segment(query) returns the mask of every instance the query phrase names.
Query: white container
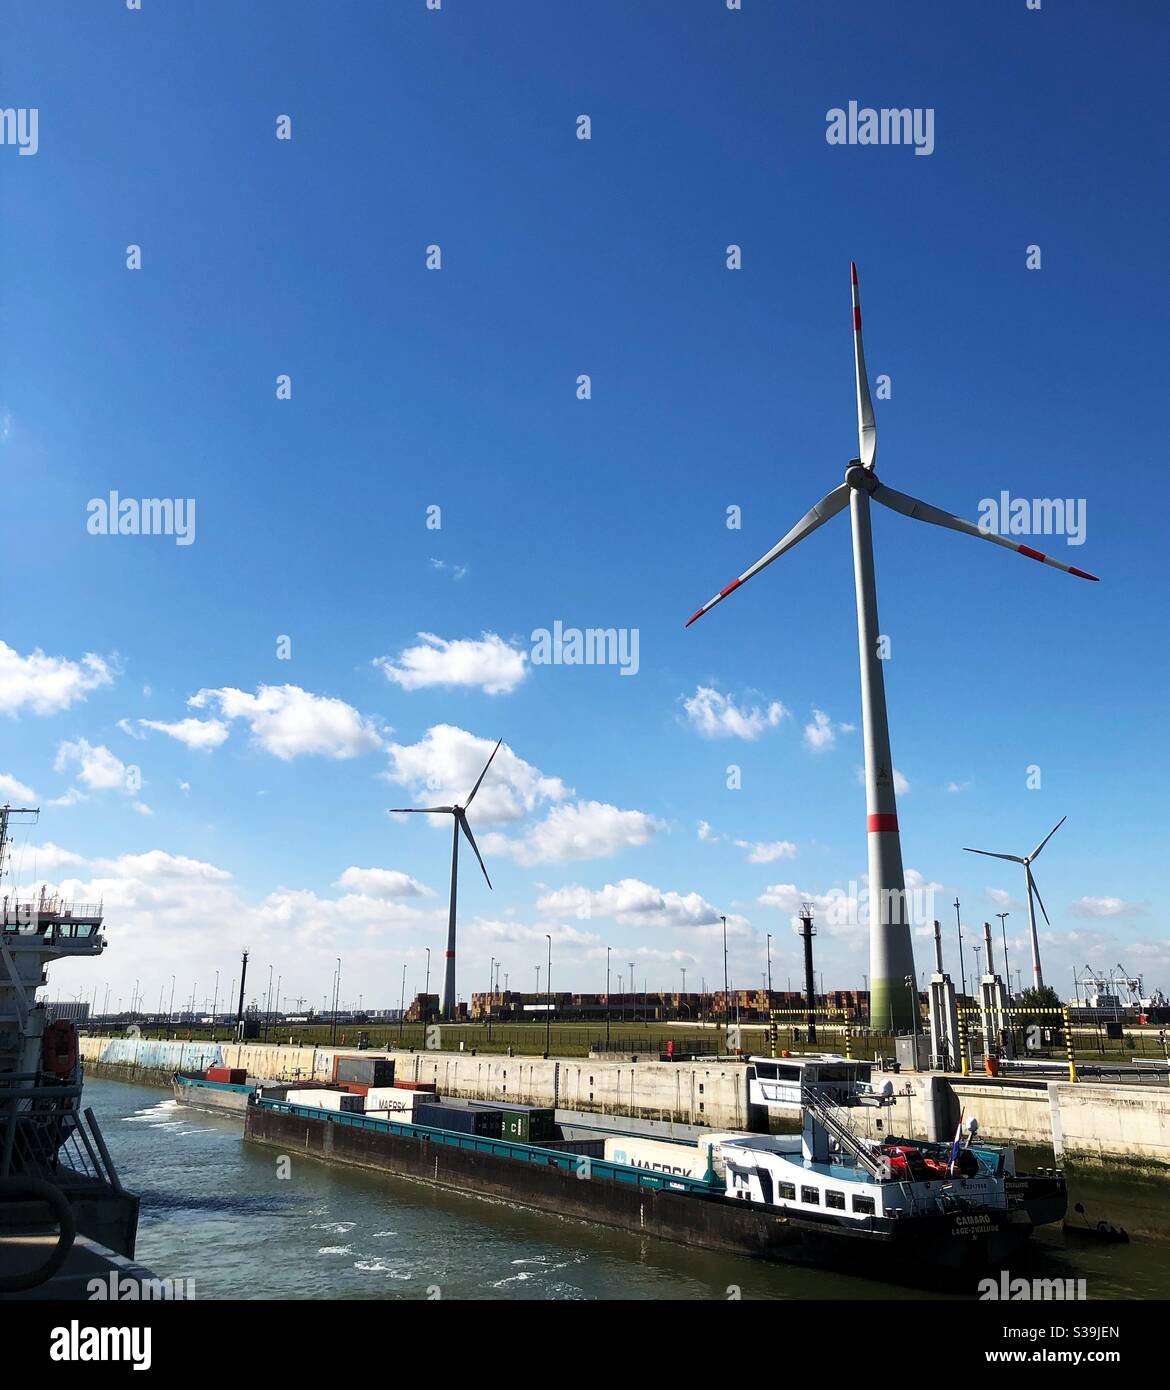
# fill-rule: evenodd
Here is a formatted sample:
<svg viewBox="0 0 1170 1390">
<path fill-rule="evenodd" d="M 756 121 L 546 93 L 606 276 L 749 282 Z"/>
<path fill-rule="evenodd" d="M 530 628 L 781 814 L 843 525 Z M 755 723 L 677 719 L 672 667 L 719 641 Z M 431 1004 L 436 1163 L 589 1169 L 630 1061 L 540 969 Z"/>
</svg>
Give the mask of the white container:
<svg viewBox="0 0 1170 1390">
<path fill-rule="evenodd" d="M 365 1108 L 365 1097 L 354 1093 L 325 1090 L 298 1090 L 288 1092 L 285 1099 L 292 1104 L 344 1113 L 362 1113 Z"/>
<path fill-rule="evenodd" d="M 394 1118 L 399 1116 L 408 1123 L 412 1120 L 416 1107 L 420 1104 L 435 1103 L 436 1097 L 435 1092 L 423 1092 L 405 1088 L 391 1087 L 371 1087 L 366 1096 L 366 1114 L 375 1110 L 387 1112 L 381 1118 Z"/>
<path fill-rule="evenodd" d="M 705 1151 L 701 1156 L 697 1145 L 689 1143 L 673 1143 L 634 1136 L 619 1136 L 607 1135 L 605 1139 L 605 1160 L 670 1175 L 703 1178 L 707 1169 L 707 1156 Z"/>
</svg>

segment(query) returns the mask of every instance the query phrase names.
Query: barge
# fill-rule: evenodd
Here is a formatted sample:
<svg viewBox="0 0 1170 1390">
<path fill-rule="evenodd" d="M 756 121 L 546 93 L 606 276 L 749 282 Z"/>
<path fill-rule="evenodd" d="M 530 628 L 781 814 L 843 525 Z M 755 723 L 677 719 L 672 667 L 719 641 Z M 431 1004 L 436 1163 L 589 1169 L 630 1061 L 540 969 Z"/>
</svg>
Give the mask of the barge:
<svg viewBox="0 0 1170 1390">
<path fill-rule="evenodd" d="M 806 1084 L 801 1136 L 717 1135 L 699 1143 L 708 1152 L 701 1176 L 678 1171 L 678 1165 L 642 1166 L 570 1151 L 559 1143 L 523 1143 L 434 1123 L 443 1106 L 426 1107 L 427 1125 L 325 1108 L 254 1094 L 245 1107 L 245 1138 L 255 1143 L 441 1186 L 458 1192 L 492 1196 L 542 1211 L 693 1246 L 764 1259 L 855 1266 L 869 1254 L 883 1270 L 969 1272 L 996 1265 L 1019 1252 L 1038 1223 L 1060 1218 L 1029 1206 L 1027 1188 L 1009 1186 L 1010 1150 L 975 1143 L 974 1127 L 947 1148 L 946 1163 L 906 1141 L 864 1141 L 853 1134 L 842 1112 L 865 1096 L 836 1089 L 831 1097 Z M 889 1104 L 880 1093 L 873 1103 Z"/>
</svg>

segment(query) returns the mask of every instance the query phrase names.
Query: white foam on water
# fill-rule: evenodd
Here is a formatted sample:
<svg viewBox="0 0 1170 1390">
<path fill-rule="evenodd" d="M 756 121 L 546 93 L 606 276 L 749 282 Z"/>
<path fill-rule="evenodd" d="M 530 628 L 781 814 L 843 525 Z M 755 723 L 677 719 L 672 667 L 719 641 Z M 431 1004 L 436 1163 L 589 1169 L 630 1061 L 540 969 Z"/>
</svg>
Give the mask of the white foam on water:
<svg viewBox="0 0 1170 1390">
<path fill-rule="evenodd" d="M 355 1227 L 356 1223 L 351 1221 L 336 1221 L 334 1222 L 314 1223 L 311 1229 L 317 1230 L 321 1230 L 336 1234 L 342 1235 L 347 1233 Z"/>
<path fill-rule="evenodd" d="M 387 1231 L 380 1231 L 372 1233 L 372 1238 L 379 1238 L 396 1236 L 398 1233 L 395 1231 L 385 1230 Z"/>
<path fill-rule="evenodd" d="M 332 1246 L 320 1247 L 317 1252 L 320 1255 L 345 1255 L 352 1254 L 352 1246 Z"/>
</svg>

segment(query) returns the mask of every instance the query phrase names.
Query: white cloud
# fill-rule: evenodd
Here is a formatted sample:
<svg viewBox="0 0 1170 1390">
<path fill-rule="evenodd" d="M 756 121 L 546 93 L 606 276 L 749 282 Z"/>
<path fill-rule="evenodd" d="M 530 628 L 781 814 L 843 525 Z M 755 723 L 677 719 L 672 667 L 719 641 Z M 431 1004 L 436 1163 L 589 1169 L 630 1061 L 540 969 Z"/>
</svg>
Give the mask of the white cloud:
<svg viewBox="0 0 1170 1390">
<path fill-rule="evenodd" d="M 80 867 L 88 862 L 84 857 L 50 842 L 37 846 L 29 845 L 18 851 L 18 861 L 21 867 L 31 869 L 36 877 L 62 867 Z"/>
<path fill-rule="evenodd" d="M 848 733 L 853 731 L 854 726 L 846 723 L 834 724 L 829 715 L 822 710 L 814 708 L 812 720 L 804 728 L 804 740 L 806 747 L 815 752 L 825 751 L 835 746 L 838 733 Z"/>
<path fill-rule="evenodd" d="M 1144 902 L 1129 901 L 1114 897 L 1082 897 L 1071 904 L 1068 910 L 1070 915 L 1080 918 L 1099 918 L 1146 915 L 1149 905 Z"/>
<path fill-rule="evenodd" d="M 496 741 L 478 737 L 457 726 L 442 724 L 431 727 L 423 738 L 413 745 L 388 744 L 387 749 L 392 768 L 385 774 L 388 779 L 409 788 L 412 806 L 463 804 L 490 757 Z M 515 822 L 542 803 L 562 801 L 571 792 L 559 778 L 549 777 L 517 756 L 506 743 L 499 748 L 472 806 L 472 823 Z"/>
<path fill-rule="evenodd" d="M 104 745 L 92 746 L 84 737 L 77 740 L 59 744 L 54 764 L 55 771 L 62 772 L 73 766 L 77 767 L 79 780 L 91 790 L 126 789 L 127 779 L 127 766 Z"/>
<path fill-rule="evenodd" d="M 36 800 L 36 793 L 29 787 L 10 774 L 0 773 L 0 799 L 8 800 L 32 802 Z"/>
<path fill-rule="evenodd" d="M 462 639 L 448 640 L 430 633 L 420 632 L 418 645 L 404 649 L 395 661 L 388 658 L 378 658 L 374 663 L 390 681 L 409 691 L 437 686 L 475 687 L 490 695 L 509 693 L 524 680 L 528 672 L 528 654 L 511 646 L 494 633 L 485 632 L 480 640 Z"/>
<path fill-rule="evenodd" d="M 733 698 L 711 687 L 698 686 L 693 696 L 683 699 L 683 706 L 688 722 L 701 736 L 711 739 L 733 737 L 754 741 L 767 727 L 777 727 L 787 712 L 781 702 L 775 701 L 765 706 L 738 706 Z"/>
<path fill-rule="evenodd" d="M 721 922 L 717 908 L 695 892 L 684 895 L 671 891 L 665 892 L 640 880 L 628 878 L 594 891 L 579 885 L 573 885 L 550 892 L 538 899 L 538 910 L 544 914 L 573 916 L 580 920 L 602 917 L 612 918 L 621 925 L 644 927 L 698 927 Z"/>
<path fill-rule="evenodd" d="M 431 558 L 430 563 L 433 568 L 439 572 L 450 573 L 453 581 L 460 581 L 468 572 L 468 566 L 449 563 L 441 559 Z"/>
<path fill-rule="evenodd" d="M 642 811 L 619 809 L 615 806 L 593 801 L 551 807 L 544 820 L 532 826 L 520 837 L 513 839 L 494 833 L 482 837 L 482 852 L 509 856 L 524 866 L 608 857 L 625 849 L 646 844 L 662 824 Z"/>
<path fill-rule="evenodd" d="M 751 842 L 737 839 L 734 844 L 748 852 L 746 857 L 748 863 L 764 864 L 771 863 L 781 859 L 791 859 L 797 855 L 797 846 L 791 841 L 761 842 Z"/>
<path fill-rule="evenodd" d="M 112 682 L 115 674 L 105 660 L 93 653 L 86 653 L 79 663 L 62 657 L 49 657 L 38 647 L 25 658 L 4 642 L 0 640 L 0 713 L 14 714 L 25 708 L 39 715 L 58 713 L 84 699 L 89 692 Z"/>
<path fill-rule="evenodd" d="M 597 934 L 583 931 L 567 924 L 531 927 L 509 922 L 476 919 L 473 930 L 492 941 L 515 942 L 543 942 L 547 934 L 552 936 L 553 945 L 589 947 L 598 945 L 601 939 Z"/>
<path fill-rule="evenodd" d="M 948 793 L 956 794 L 964 792 L 970 788 L 972 782 L 968 781 L 961 782 L 951 781 L 945 786 Z"/>
<path fill-rule="evenodd" d="M 68 807 L 88 800 L 87 796 L 75 787 L 70 787 L 61 797 L 50 799 L 49 804 L 53 806 Z"/>
<path fill-rule="evenodd" d="M 433 890 L 403 872 L 378 868 L 363 868 L 352 866 L 345 869 L 334 885 L 373 898 L 396 898 L 422 896 L 433 896 Z"/>
<path fill-rule="evenodd" d="M 306 754 L 327 756 L 338 760 L 351 758 L 381 747 L 382 741 L 373 722 L 339 699 L 317 695 L 292 685 L 277 686 L 259 685 L 255 696 L 234 688 L 202 689 L 187 702 L 191 708 L 202 709 L 217 706 L 224 719 L 244 718 L 248 723 L 254 739 L 260 747 L 284 761 Z"/>
<path fill-rule="evenodd" d="M 726 838 L 724 835 L 714 832 L 710 824 L 704 820 L 699 820 L 697 828 L 697 834 L 700 841 L 708 843 L 716 843 Z"/>
<path fill-rule="evenodd" d="M 1004 890 L 995 888 L 986 888 L 986 895 L 995 906 L 1007 910 L 1025 910 L 1025 903 Z"/>
<path fill-rule="evenodd" d="M 229 737 L 229 726 L 221 720 L 215 719 L 203 720 L 191 717 L 175 722 L 166 722 L 142 719 L 137 720 L 140 727 L 162 733 L 195 750 L 209 750 L 221 745 Z M 124 721 L 119 721 L 119 727 L 123 726 Z"/>
</svg>

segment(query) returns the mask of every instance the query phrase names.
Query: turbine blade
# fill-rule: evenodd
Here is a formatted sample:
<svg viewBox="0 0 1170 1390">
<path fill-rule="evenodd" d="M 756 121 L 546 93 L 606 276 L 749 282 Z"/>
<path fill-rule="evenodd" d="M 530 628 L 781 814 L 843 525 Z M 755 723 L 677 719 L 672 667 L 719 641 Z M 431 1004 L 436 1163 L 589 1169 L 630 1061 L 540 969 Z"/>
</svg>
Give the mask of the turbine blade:
<svg viewBox="0 0 1170 1390">
<path fill-rule="evenodd" d="M 443 813 L 452 813 L 455 809 L 451 806 L 438 806 L 427 808 L 389 808 L 389 813 L 415 813 L 420 814 Z"/>
<path fill-rule="evenodd" d="M 1068 817 L 1064 816 L 1042 841 L 1038 847 L 1037 847 L 1028 858 L 1029 863 L 1036 858 L 1047 843 Z"/>
<path fill-rule="evenodd" d="M 1028 883 L 1030 891 L 1034 893 L 1037 901 L 1041 908 L 1046 924 L 1050 926 L 1051 924 L 1040 894 L 1029 867 L 1027 871 L 1028 875 Z"/>
<path fill-rule="evenodd" d="M 847 484 L 841 484 L 812 507 L 780 541 L 758 561 L 694 613 L 686 624 L 687 628 L 725 597 L 843 509 L 848 503 L 851 489 Z"/>
<path fill-rule="evenodd" d="M 872 492 L 874 500 L 895 511 L 915 519 L 981 538 L 1078 577 L 1098 582 L 1097 576 L 1063 563 L 1052 557 L 967 521 L 879 483 Z"/>
<path fill-rule="evenodd" d="M 485 766 L 466 801 L 464 804 L 465 809 L 471 804 L 498 750 L 502 743 L 502 738 L 496 744 Z"/>
<path fill-rule="evenodd" d="M 1025 864 L 1026 860 L 1020 857 L 1008 854 L 985 851 L 968 847 L 963 847 L 965 852 L 970 852 L 1018 863 Z"/>
<path fill-rule="evenodd" d="M 858 278 L 856 264 L 851 262 L 853 325 L 855 356 L 855 370 L 858 416 L 859 448 L 859 460 L 866 469 L 873 469 L 876 453 L 876 427 L 863 350 Z"/>
<path fill-rule="evenodd" d="M 482 858 L 465 816 L 457 813 L 457 820 L 474 852 L 490 890 L 492 885 Z"/>
</svg>

